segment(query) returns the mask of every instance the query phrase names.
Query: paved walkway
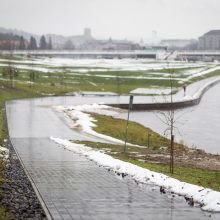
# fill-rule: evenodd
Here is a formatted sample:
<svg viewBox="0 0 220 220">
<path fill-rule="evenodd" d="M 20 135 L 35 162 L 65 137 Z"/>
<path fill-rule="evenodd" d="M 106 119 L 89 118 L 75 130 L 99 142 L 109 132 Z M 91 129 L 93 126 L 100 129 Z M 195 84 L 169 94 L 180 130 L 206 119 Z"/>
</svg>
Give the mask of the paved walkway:
<svg viewBox="0 0 220 220">
<path fill-rule="evenodd" d="M 25 169 L 37 190 L 46 210 L 48 211 L 48 217 L 55 220 L 64 219 L 87 219 L 91 220 L 118 219 L 129 219 L 133 220 L 138 219 L 197 219 L 210 219 L 209 214 L 201 211 L 198 207 L 194 208 L 189 207 L 183 198 L 178 196 L 173 197 L 169 194 L 161 195 L 157 187 L 145 186 L 137 186 L 135 182 L 129 178 L 122 179 L 114 174 L 90 161 L 83 156 L 65 150 L 49 139 L 50 136 L 62 138 L 81 139 L 91 140 L 91 138 L 70 130 L 61 115 L 57 113 L 50 107 L 51 105 L 78 104 L 86 101 L 76 97 L 54 97 L 50 98 L 24 100 L 9 102 L 6 106 L 10 137 L 13 145 Z M 97 99 L 93 98 L 86 100 L 92 103 Z M 212 219 L 217 219 L 213 215 Z"/>
</svg>

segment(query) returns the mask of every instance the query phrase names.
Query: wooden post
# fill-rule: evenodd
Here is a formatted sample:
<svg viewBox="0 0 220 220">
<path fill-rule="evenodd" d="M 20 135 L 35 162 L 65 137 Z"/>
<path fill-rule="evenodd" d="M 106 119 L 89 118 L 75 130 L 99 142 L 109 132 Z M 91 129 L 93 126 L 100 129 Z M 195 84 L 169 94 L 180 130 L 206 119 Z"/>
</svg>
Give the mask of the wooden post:
<svg viewBox="0 0 220 220">
<path fill-rule="evenodd" d="M 129 121 L 130 111 L 132 108 L 133 100 L 133 96 L 130 96 L 129 106 L 128 111 L 128 115 L 126 125 L 125 136 L 125 140 L 124 153 L 128 152 L 127 151 L 127 141 L 128 129 L 128 125 Z"/>
<path fill-rule="evenodd" d="M 150 146 L 150 133 L 148 131 L 148 150 Z"/>
<path fill-rule="evenodd" d="M 174 171 L 174 135 L 171 135 L 171 156 L 170 167 L 170 171 L 173 175 Z"/>
</svg>

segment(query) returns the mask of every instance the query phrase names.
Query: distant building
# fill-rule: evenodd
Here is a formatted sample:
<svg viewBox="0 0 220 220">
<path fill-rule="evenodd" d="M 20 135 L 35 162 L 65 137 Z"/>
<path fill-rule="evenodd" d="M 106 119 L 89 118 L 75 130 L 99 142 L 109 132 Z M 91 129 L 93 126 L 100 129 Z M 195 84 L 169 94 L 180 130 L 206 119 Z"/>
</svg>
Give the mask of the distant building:
<svg viewBox="0 0 220 220">
<path fill-rule="evenodd" d="M 79 50 L 92 50 L 90 51 L 97 50 L 102 51 L 107 50 L 111 51 L 122 50 L 139 50 L 144 48 L 138 44 L 131 41 L 126 40 L 128 39 L 116 40 L 111 38 L 104 40 L 95 39 L 92 35 L 92 30 L 89 28 L 84 28 L 83 34 L 65 37 L 60 35 L 47 35 L 47 38 L 51 36 L 53 43 L 53 48 L 55 49 L 59 49 L 74 50 L 72 49 Z"/>
<path fill-rule="evenodd" d="M 132 42 L 125 39 L 126 40 L 114 40 L 111 38 L 107 39 L 109 40 L 97 40 L 89 41 L 86 43 L 82 45 L 81 49 L 88 50 L 102 50 L 109 51 L 126 50 L 139 50 L 141 49 L 140 45 Z"/>
<path fill-rule="evenodd" d="M 198 42 L 194 39 L 164 39 L 166 40 L 162 40 L 160 44 L 167 47 L 169 49 L 173 49 L 175 50 L 188 48 L 191 45 L 193 45 L 197 43 Z"/>
<path fill-rule="evenodd" d="M 87 42 L 93 42 L 94 40 L 93 36 L 92 38 L 92 33 L 90 28 L 85 28 L 83 34 L 79 35 L 76 35 L 65 37 L 61 35 L 57 35 L 53 34 L 46 35 L 47 40 L 48 39 L 51 37 L 53 44 L 53 49 L 67 49 L 67 45 L 69 44 L 70 45 L 71 43 L 71 48 L 68 49 L 74 49 L 72 48 L 79 49 L 83 46 L 82 45 L 89 43 Z"/>
<path fill-rule="evenodd" d="M 88 39 L 92 39 L 92 33 L 90 28 L 84 28 L 84 37 Z"/>
<path fill-rule="evenodd" d="M 19 48 L 20 42 L 19 40 L 0 40 L 0 50 L 15 50 Z"/>
<path fill-rule="evenodd" d="M 220 30 L 212 30 L 208 32 L 203 35 L 204 36 L 199 37 L 198 49 L 203 50 L 220 50 Z"/>
<path fill-rule="evenodd" d="M 10 33 L 0 33 L 0 50 L 15 50 L 19 49 L 20 43 L 20 36 L 14 35 Z M 24 39 L 24 42 L 23 42 L 26 49 L 28 46 L 28 41 Z"/>
</svg>

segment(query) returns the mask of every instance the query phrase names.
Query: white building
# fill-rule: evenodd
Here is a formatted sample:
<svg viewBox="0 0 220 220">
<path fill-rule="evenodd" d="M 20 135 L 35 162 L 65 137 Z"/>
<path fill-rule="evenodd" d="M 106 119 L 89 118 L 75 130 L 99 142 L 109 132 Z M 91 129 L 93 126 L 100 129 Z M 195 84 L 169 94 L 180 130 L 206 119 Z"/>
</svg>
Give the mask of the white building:
<svg viewBox="0 0 220 220">
<path fill-rule="evenodd" d="M 202 36 L 199 39 L 198 49 L 203 50 L 220 50 L 220 30 L 212 30 L 206 33 Z"/>
</svg>

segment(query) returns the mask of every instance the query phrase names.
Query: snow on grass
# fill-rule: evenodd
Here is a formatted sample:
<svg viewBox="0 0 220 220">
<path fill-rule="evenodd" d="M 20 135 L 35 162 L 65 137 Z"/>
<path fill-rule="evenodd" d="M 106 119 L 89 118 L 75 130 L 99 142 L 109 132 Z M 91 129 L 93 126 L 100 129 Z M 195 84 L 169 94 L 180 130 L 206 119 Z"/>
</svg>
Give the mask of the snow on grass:
<svg viewBox="0 0 220 220">
<path fill-rule="evenodd" d="M 136 89 L 131 91 L 130 93 L 133 94 L 147 94 L 151 95 L 153 94 L 162 95 L 166 95 L 170 94 L 171 90 L 170 92 L 170 89 L 164 89 L 148 88 L 138 88 Z"/>
<path fill-rule="evenodd" d="M 41 63 L 49 65 L 57 66 L 61 65 L 62 66 L 71 67 L 69 66 L 82 67 L 95 67 L 108 69 L 123 70 L 156 70 L 174 68 L 178 68 L 195 67 L 199 67 L 207 65 L 203 63 L 195 63 L 181 62 L 177 61 L 169 62 L 169 65 L 167 65 L 167 62 L 161 61 L 150 61 L 150 62 L 145 59 L 74 59 L 48 58 L 44 58 Z"/>
<path fill-rule="evenodd" d="M 159 70 L 178 69 L 182 75 L 174 72 L 175 80 L 181 80 L 184 75 L 186 77 L 183 80 L 187 81 L 195 77 L 201 76 L 207 74 L 220 68 L 217 64 L 200 62 L 196 63 L 192 63 L 180 61 L 173 61 L 168 63 L 164 61 L 152 61 L 150 62 L 145 59 L 78 59 L 56 58 L 40 58 L 33 60 L 28 59 L 26 60 L 14 60 L 0 59 L 0 66 L 4 67 L 9 65 L 5 61 L 13 62 L 12 66 L 16 68 L 21 69 L 29 70 L 31 69 L 42 72 L 61 72 L 63 71 L 62 67 L 66 69 L 67 67 L 69 72 L 85 74 L 91 72 L 97 72 L 122 71 L 140 71 L 140 75 L 144 71 L 148 71 L 145 76 L 117 76 L 120 77 L 134 79 L 150 79 L 167 80 L 167 77 L 169 77 L 169 73 L 165 72 L 157 73 L 151 71 Z M 93 75 L 99 77 L 109 78 L 114 76 L 110 74 L 105 74 L 101 75 Z M 155 75 L 155 77 L 147 76 L 148 72 L 151 74 Z M 160 75 L 162 77 L 156 77 L 156 75 Z M 185 70 L 185 68 L 190 68 Z M 39 65 L 41 66 L 34 66 Z M 180 78 L 177 77 L 180 76 Z"/>
<path fill-rule="evenodd" d="M 56 71 L 58 70 L 52 70 L 46 67 L 38 67 L 30 65 L 17 65 L 14 64 L 10 66 L 13 68 L 14 68 L 25 70 L 33 70 L 46 73 L 48 72 L 52 72 L 51 73 Z M 8 67 L 9 65 L 10 64 L 6 64 L 0 63 L 0 67 Z"/>
<path fill-rule="evenodd" d="M 168 63 L 164 61 L 150 61 L 150 62 L 145 59 L 78 59 L 56 58 L 40 58 L 32 60 L 28 59 L 19 61 L 20 60 L 14 60 L 0 59 L 0 67 L 5 67 L 9 65 L 6 61 L 10 63 L 13 62 L 11 65 L 15 68 L 26 70 L 33 70 L 42 72 L 46 73 L 59 72 L 68 71 L 73 74 L 77 75 L 89 76 L 103 78 L 124 78 L 128 79 L 165 80 L 169 80 L 170 73 L 168 73 L 168 69 L 174 69 L 173 76 L 173 80 L 178 81 L 183 83 L 188 81 L 193 78 L 205 75 L 220 69 L 220 65 L 213 63 L 208 63 L 200 62 L 194 63 L 179 61 L 171 61 Z M 118 76 L 113 75 L 108 73 L 112 71 L 126 71 L 131 72 L 131 75 L 124 76 L 119 74 Z M 137 75 L 132 75 L 132 72 L 136 72 L 139 71 L 141 72 Z M 156 72 L 154 71 L 167 70 L 167 72 Z M 103 74 L 95 74 L 95 72 L 103 72 Z M 175 69 L 178 70 L 175 74 Z"/>
<path fill-rule="evenodd" d="M 195 68 L 181 71 L 180 73 L 186 76 L 190 76 L 196 74 L 205 70 L 207 70 L 207 66 L 206 66 L 199 68 Z"/>
<path fill-rule="evenodd" d="M 82 144 L 78 144 L 70 142 L 70 141 L 52 137 L 50 138 L 61 146 L 69 150 L 82 155 L 104 167 L 109 168 L 118 173 L 122 174 L 126 174 L 130 176 L 135 180 L 141 183 L 148 184 L 153 184 L 164 187 L 168 190 L 174 193 L 191 198 L 196 202 L 202 205 L 202 210 L 216 212 L 220 212 L 220 192 L 214 191 L 210 189 L 187 183 L 178 180 L 167 176 L 161 173 L 153 172 L 147 169 L 137 166 L 133 164 L 116 159 L 99 151 L 93 150 L 93 149 Z"/>
<path fill-rule="evenodd" d="M 89 96 L 118 96 L 118 94 L 113 92 L 102 92 L 88 91 L 79 91 L 81 92 L 77 92 L 69 93 L 70 94 L 78 95 Z"/>
<path fill-rule="evenodd" d="M 85 80 L 91 85 L 97 87 L 97 84 L 88 80 Z"/>
<path fill-rule="evenodd" d="M 170 73 L 169 75 L 165 73 L 164 73 L 159 74 L 163 76 L 160 77 L 156 76 L 157 77 L 153 76 L 147 76 L 147 73 L 144 77 L 143 75 L 139 76 L 131 76 L 133 75 L 128 76 L 118 75 L 119 76 L 114 75 L 102 74 L 91 74 L 87 73 L 83 74 L 79 73 L 74 73 L 75 75 L 84 76 L 92 77 L 107 78 L 113 78 L 118 79 L 116 78 L 123 79 L 138 79 L 142 80 L 140 79 L 156 80 L 170 80 Z M 182 80 L 182 78 L 173 78 L 174 81 L 178 81 Z"/>
<path fill-rule="evenodd" d="M 117 113 L 116 108 L 114 108 L 104 105 L 96 104 L 88 105 L 84 104 L 86 105 L 70 106 L 58 106 L 54 107 L 57 111 L 62 112 L 64 112 L 66 116 L 67 117 L 71 119 L 71 123 L 70 127 L 74 129 L 78 129 L 86 133 L 105 140 L 108 141 L 118 144 L 124 144 L 124 142 L 115 138 L 105 135 L 98 133 L 92 129 L 97 125 L 94 124 L 95 120 L 89 113 L 103 114 L 106 115 L 116 115 Z"/>
<path fill-rule="evenodd" d="M 149 61 L 145 59 L 79 59 L 57 58 L 37 58 L 39 59 L 31 60 L 20 60 L 22 61 L 17 60 L 9 59 L 11 60 L 4 59 L 0 59 L 0 61 L 6 62 L 7 61 L 11 62 L 24 64 L 25 62 L 28 66 L 30 64 L 45 65 L 49 67 L 84 67 L 93 68 L 92 71 L 97 71 L 96 67 L 97 68 L 99 68 L 98 71 L 106 70 L 110 69 L 117 70 L 125 70 L 129 71 L 140 70 L 159 70 L 164 69 L 177 68 L 182 69 L 180 68 L 201 67 L 208 65 L 202 62 L 198 63 L 192 63 L 176 61 L 169 62 L 169 66 L 165 61 Z M 83 71 L 85 70 L 81 70 L 79 71 Z"/>
<path fill-rule="evenodd" d="M 192 76 L 187 77 L 187 80 L 189 80 L 193 78 L 198 77 L 209 74 L 210 73 L 215 71 L 220 70 L 220 66 L 214 66 L 216 67 L 209 68 L 203 71 L 201 71 L 191 75 Z"/>
<path fill-rule="evenodd" d="M 2 158 L 7 160 L 9 156 L 9 150 L 6 148 L 0 146 L 0 157 L 2 157 Z"/>
<path fill-rule="evenodd" d="M 209 65 L 203 68 L 195 69 L 190 69 L 182 72 L 183 75 L 187 77 L 181 79 L 179 82 L 179 83 L 183 83 L 188 81 L 194 78 L 204 76 L 210 73 L 214 72 L 218 70 L 220 70 L 220 66 L 218 65 L 216 65 L 212 66 L 214 65 L 209 66 Z"/>
</svg>

